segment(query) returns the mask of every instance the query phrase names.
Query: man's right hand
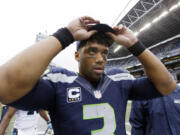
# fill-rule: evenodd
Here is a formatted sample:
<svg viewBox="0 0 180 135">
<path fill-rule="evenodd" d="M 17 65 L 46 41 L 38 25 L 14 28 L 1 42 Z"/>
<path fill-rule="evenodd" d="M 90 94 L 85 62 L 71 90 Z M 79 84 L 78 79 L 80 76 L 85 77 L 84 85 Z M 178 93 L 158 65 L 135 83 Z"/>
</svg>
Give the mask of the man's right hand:
<svg viewBox="0 0 180 135">
<path fill-rule="evenodd" d="M 72 34 L 74 38 L 74 40 L 78 41 L 81 40 L 85 40 L 87 39 L 96 32 L 95 30 L 91 31 L 87 31 L 89 27 L 90 27 L 94 24 L 101 23 L 97 20 L 93 19 L 94 18 L 87 16 L 83 16 L 85 17 L 81 17 L 70 22 L 68 26 L 67 27 L 70 31 Z"/>
</svg>

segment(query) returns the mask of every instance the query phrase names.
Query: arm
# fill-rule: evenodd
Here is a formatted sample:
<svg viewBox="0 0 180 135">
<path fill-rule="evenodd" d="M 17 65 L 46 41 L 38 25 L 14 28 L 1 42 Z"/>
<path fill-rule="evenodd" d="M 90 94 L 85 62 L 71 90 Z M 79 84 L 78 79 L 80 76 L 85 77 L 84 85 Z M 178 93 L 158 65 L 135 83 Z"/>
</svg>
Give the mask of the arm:
<svg viewBox="0 0 180 135">
<path fill-rule="evenodd" d="M 147 49 L 146 49 L 138 56 L 137 57 L 138 59 L 142 64 L 148 77 L 152 82 L 156 88 L 161 94 L 166 95 L 170 94 L 176 87 L 176 83 L 166 68 L 156 56 Z M 113 39 L 117 44 L 120 44 L 127 48 L 132 47 L 138 40 L 134 35 L 132 31 L 129 29 L 122 25 L 121 25 L 117 27 L 114 27 L 115 32 L 116 30 L 116 35 L 109 33 L 108 33 Z"/>
<path fill-rule="evenodd" d="M 142 103 L 142 101 L 133 101 L 132 103 L 130 116 L 130 120 L 129 120 L 132 127 L 131 132 L 132 135 L 145 135 L 145 131 L 147 123 L 146 118 L 145 120 L 146 115 L 145 117 L 145 111 L 144 107 Z"/>
<path fill-rule="evenodd" d="M 12 107 L 8 107 L 8 111 L 7 112 L 3 118 L 0 124 L 0 135 L 4 135 L 5 132 L 9 124 L 11 119 L 17 110 L 16 109 Z"/>
<path fill-rule="evenodd" d="M 40 115 L 47 123 L 51 121 L 50 120 L 45 110 L 40 110 L 39 113 Z"/>
<path fill-rule="evenodd" d="M 31 46 L 25 50 L 0 67 L 0 83 L 1 81 L 0 90 L 0 101 L 1 101 L 6 104 L 14 101 L 22 97 L 30 91 L 39 79 L 41 75 L 50 62 L 62 49 L 62 45 L 60 41 L 56 38 L 53 36 L 51 36 L 46 39 L 36 44 Z M 93 34 L 96 32 L 94 31 L 87 32 L 87 27 L 86 25 L 93 23 L 98 23 L 98 21 L 93 19 L 93 18 L 85 16 L 77 19 L 71 22 L 67 27 L 67 28 L 70 32 L 75 40 L 84 40 L 88 38 Z"/>
</svg>

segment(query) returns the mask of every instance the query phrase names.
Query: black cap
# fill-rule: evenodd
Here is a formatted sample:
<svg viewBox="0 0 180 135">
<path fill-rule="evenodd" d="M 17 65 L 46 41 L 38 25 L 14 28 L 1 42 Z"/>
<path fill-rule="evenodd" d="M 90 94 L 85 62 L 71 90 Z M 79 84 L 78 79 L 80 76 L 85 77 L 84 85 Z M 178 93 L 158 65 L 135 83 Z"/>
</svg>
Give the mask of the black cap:
<svg viewBox="0 0 180 135">
<path fill-rule="evenodd" d="M 88 31 L 95 30 L 99 33 L 104 33 L 104 34 L 108 32 L 110 32 L 114 34 L 116 34 L 114 30 L 113 31 L 112 27 L 108 26 L 110 25 L 104 24 L 99 23 L 99 24 L 94 25 L 88 29 Z M 81 41 L 77 41 L 76 46 L 77 44 L 77 49 L 76 47 L 77 51 L 79 47 Z"/>
<path fill-rule="evenodd" d="M 88 29 L 88 31 L 95 30 L 98 32 L 103 33 L 110 32 L 114 34 L 115 34 L 115 32 L 109 25 L 105 24 L 97 24 L 93 26 Z"/>
</svg>

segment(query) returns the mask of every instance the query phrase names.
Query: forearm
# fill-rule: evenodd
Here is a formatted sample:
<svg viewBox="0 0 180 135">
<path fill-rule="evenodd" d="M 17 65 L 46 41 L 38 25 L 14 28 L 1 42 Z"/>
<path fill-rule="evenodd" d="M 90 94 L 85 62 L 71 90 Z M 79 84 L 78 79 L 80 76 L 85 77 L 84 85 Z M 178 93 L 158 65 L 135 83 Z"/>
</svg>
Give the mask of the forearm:
<svg viewBox="0 0 180 135">
<path fill-rule="evenodd" d="M 7 121 L 3 122 L 0 123 L 0 135 L 4 135 L 6 130 L 9 124 L 10 120 L 9 118 Z"/>
<path fill-rule="evenodd" d="M 42 118 L 47 122 L 50 122 L 50 120 L 46 112 L 47 111 L 41 110 L 40 109 L 39 113 Z"/>
<path fill-rule="evenodd" d="M 176 87 L 176 83 L 174 79 L 173 79 L 171 75 L 166 68 L 160 61 L 156 56 L 147 49 L 143 52 L 137 57 L 142 64 L 145 70 L 146 74 L 151 81 L 152 81 L 155 86 L 163 95 L 167 95 L 171 93 L 175 88 Z"/>
<path fill-rule="evenodd" d="M 9 124 L 11 119 L 15 113 L 16 111 L 16 109 L 12 107 L 8 107 L 8 110 L 2 120 L 0 124 L 0 135 L 4 135 L 5 132 Z"/>
<path fill-rule="evenodd" d="M 0 68 L 0 80 L 2 85 L 0 87 L 0 100 L 5 103 L 8 103 L 13 101 L 23 96 L 24 95 L 33 87 L 52 59 L 61 49 L 61 45 L 59 41 L 56 38 L 52 37 L 48 37 L 48 38 L 30 47 L 22 52 L 18 55 L 13 58 L 8 62 L 2 66 Z"/>
</svg>

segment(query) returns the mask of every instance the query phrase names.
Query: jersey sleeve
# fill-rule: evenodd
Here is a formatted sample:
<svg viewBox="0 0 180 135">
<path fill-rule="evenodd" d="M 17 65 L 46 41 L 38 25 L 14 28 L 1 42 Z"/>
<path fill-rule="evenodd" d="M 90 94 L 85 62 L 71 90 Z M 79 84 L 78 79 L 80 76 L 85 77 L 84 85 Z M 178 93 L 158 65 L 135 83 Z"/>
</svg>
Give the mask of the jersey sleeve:
<svg viewBox="0 0 180 135">
<path fill-rule="evenodd" d="M 42 76 L 30 92 L 28 93 L 23 97 L 14 102 L 9 104 L 9 105 L 19 109 L 26 110 L 36 110 L 43 109 L 48 110 L 54 106 L 55 102 L 56 84 L 47 78 L 47 77 L 49 73 Z"/>
<path fill-rule="evenodd" d="M 158 97 L 162 97 L 163 95 L 155 88 L 153 84 L 147 77 L 143 77 L 143 78 L 134 79 L 132 82 L 129 95 L 129 99 L 134 100 L 146 100 Z"/>
<path fill-rule="evenodd" d="M 128 99 L 126 100 L 146 100 L 151 99 L 157 97 L 162 97 L 162 93 L 161 95 L 157 89 L 156 89 L 152 83 L 147 77 L 139 78 L 137 79 L 132 76 L 129 72 L 121 69 L 112 68 L 112 69 L 108 71 L 108 75 L 113 81 L 117 83 L 119 87 L 123 92 L 124 97 Z"/>
</svg>

